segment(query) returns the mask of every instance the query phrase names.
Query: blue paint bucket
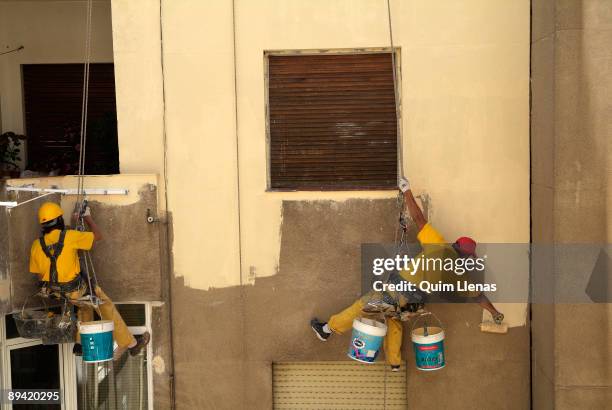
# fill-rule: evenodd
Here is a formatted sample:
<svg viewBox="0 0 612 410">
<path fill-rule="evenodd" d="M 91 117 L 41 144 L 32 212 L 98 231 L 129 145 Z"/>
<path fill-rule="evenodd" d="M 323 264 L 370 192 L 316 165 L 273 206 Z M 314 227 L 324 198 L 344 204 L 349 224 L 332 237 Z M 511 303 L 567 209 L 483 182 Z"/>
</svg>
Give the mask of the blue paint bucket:
<svg viewBox="0 0 612 410">
<path fill-rule="evenodd" d="M 387 331 L 387 326 L 383 323 L 373 320 L 365 318 L 356 318 L 353 322 L 353 327 L 351 340 L 347 355 L 354 360 L 365 363 L 373 363 L 376 359 L 379 353 L 382 343 Z"/>
<path fill-rule="evenodd" d="M 415 360 L 417 369 L 425 371 L 429 371 L 438 370 L 445 367 L 444 343 L 445 333 L 439 320 L 436 317 L 439 326 L 429 326 L 425 323 L 423 326 L 415 328 L 415 327 L 420 318 L 414 323 L 411 334 L 415 356 Z M 423 315 L 427 316 L 428 314 Z"/>
<path fill-rule="evenodd" d="M 79 329 L 84 362 L 92 363 L 108 361 L 113 359 L 113 335 L 114 325 L 112 321 L 103 320 L 101 321 L 84 322 L 79 324 Z"/>
</svg>

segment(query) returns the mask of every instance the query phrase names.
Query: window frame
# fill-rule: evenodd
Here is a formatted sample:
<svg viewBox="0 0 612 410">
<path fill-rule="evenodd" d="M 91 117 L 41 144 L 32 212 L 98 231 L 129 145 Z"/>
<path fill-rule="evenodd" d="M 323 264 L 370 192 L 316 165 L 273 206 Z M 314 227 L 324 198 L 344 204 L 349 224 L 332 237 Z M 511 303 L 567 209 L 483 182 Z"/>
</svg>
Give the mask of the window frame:
<svg viewBox="0 0 612 410">
<path fill-rule="evenodd" d="M 41 339 L 28 339 L 20 337 L 6 339 L 6 322 L 5 315 L 1 315 L 0 320 L 0 347 L 1 351 L 0 358 L 0 367 L 1 381 L 0 385 L 3 390 L 12 389 L 11 370 L 11 362 L 10 355 L 12 350 L 42 345 Z M 61 404 L 61 410 L 74 408 L 71 406 L 76 403 L 76 382 L 73 389 L 66 386 L 66 382 L 76 373 L 71 372 L 72 344 L 59 344 L 58 349 L 59 373 Z M 0 410 L 13 410 L 13 405 L 8 403 L 0 403 Z"/>
<path fill-rule="evenodd" d="M 264 86 L 265 128 L 266 170 L 266 192 L 311 192 L 315 191 L 330 192 L 373 191 L 395 191 L 398 187 L 366 187 L 360 186 L 339 188 L 335 187 L 311 187 L 289 188 L 272 188 L 271 163 L 271 138 L 269 92 L 270 81 L 269 70 L 269 56 L 306 56 L 310 55 L 377 54 L 384 54 L 393 52 L 395 68 L 395 96 L 397 103 L 396 117 L 397 121 L 396 137 L 398 141 L 396 156 L 398 175 L 399 179 L 402 168 L 402 144 L 403 138 L 402 115 L 401 47 L 367 47 L 365 48 L 312 49 L 278 50 L 264 50 L 263 55 Z"/>
<path fill-rule="evenodd" d="M 76 361 L 72 353 L 73 343 L 58 344 L 58 351 L 60 370 L 60 386 L 62 397 L 61 409 L 77 409 L 77 384 Z M 6 317 L 9 313 L 0 315 L 0 389 L 9 389 L 11 384 L 10 351 L 19 348 L 41 345 L 42 341 L 38 339 L 29 339 L 18 337 L 6 340 Z M 153 410 L 154 406 L 154 386 L 153 379 L 154 375 L 152 363 L 154 338 L 152 328 L 152 302 L 114 302 L 115 305 L 139 304 L 145 307 L 145 326 L 129 326 L 128 328 L 132 333 L 137 335 L 149 330 L 151 338 L 146 350 L 147 358 L 147 364 L 146 368 L 147 376 L 147 409 Z M 0 410 L 12 410 L 12 404 L 4 404 L 0 402 Z"/>
</svg>

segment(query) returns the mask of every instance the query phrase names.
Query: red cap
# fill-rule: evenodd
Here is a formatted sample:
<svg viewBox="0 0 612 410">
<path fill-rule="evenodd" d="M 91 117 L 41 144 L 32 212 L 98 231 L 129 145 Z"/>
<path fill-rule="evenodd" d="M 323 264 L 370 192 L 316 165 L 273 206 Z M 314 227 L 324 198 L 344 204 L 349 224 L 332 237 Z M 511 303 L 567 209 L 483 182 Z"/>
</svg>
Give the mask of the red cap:
<svg viewBox="0 0 612 410">
<path fill-rule="evenodd" d="M 464 255 L 475 256 L 476 254 L 475 252 L 477 244 L 472 238 L 468 237 L 460 237 L 455 242 L 459 251 Z"/>
</svg>

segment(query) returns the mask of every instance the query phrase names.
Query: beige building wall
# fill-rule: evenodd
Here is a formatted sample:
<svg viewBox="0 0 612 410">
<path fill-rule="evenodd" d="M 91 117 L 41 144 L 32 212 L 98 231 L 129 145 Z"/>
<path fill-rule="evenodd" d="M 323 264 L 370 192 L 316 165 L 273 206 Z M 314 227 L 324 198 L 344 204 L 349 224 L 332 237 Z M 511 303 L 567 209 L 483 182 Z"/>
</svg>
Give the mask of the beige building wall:
<svg viewBox="0 0 612 410">
<path fill-rule="evenodd" d="M 268 50 L 384 47 L 389 45 L 386 5 L 381 1 L 288 2 L 278 1 L 237 1 L 235 32 L 238 106 L 234 105 L 234 37 L 231 5 L 220 2 L 163 2 L 164 70 L 170 206 L 190 211 L 174 215 L 175 272 L 195 288 L 204 289 L 238 284 L 237 259 L 237 204 L 236 139 L 239 143 L 241 232 L 243 282 L 275 274 L 280 248 L 281 200 L 302 200 L 394 197 L 395 192 L 266 193 L 266 155 L 263 51 Z M 529 237 L 528 176 L 528 54 L 529 2 L 470 1 L 441 6 L 418 1 L 392 2 L 395 45 L 401 49 L 404 149 L 405 169 L 416 190 L 429 193 L 432 204 L 432 220 L 450 239 L 464 233 L 484 242 L 526 242 Z M 121 65 L 120 54 L 136 38 L 153 36 L 153 23 L 159 11 L 143 3 L 114 1 L 113 6 L 119 106 L 140 106 L 146 89 L 160 87 L 157 81 L 121 87 L 121 81 L 135 68 L 126 60 Z M 121 168 L 128 172 L 159 147 L 161 142 L 142 132 L 120 135 Z M 210 274 L 197 268 L 198 261 L 188 249 L 210 235 L 217 239 L 203 259 L 210 260 Z M 139 117 L 120 114 L 120 134 L 129 127 L 146 129 L 150 126 Z M 143 56 L 138 66 L 147 69 L 150 61 L 140 49 L 132 52 Z M 196 209 L 203 209 L 196 224 L 191 220 Z M 140 147 L 143 155 L 131 155 L 134 146 Z M 235 109 L 238 114 L 238 130 L 236 138 Z M 146 46 L 148 56 L 155 54 Z"/>
<path fill-rule="evenodd" d="M 202 289 L 240 284 L 240 268 L 238 226 L 238 176 L 237 172 L 233 42 L 232 33 L 232 3 L 219 1 L 211 2 L 162 2 L 163 59 L 166 117 L 169 209 L 173 224 L 173 252 L 174 274 L 184 278 L 186 286 Z"/>
<path fill-rule="evenodd" d="M 240 282 L 239 266 L 236 145 L 233 68 L 232 11 L 230 2 L 162 2 L 113 0 L 112 6 L 121 173 L 155 172 L 163 176 L 167 164 L 169 217 L 173 227 L 173 267 L 176 275 L 184 278 L 188 285 L 203 289 L 233 285 Z M 164 193 L 165 179 L 160 177 L 160 196 Z M 165 197 L 160 197 L 160 209 L 165 209 Z M 169 142 L 164 153 L 164 138 Z"/>
<path fill-rule="evenodd" d="M 610 203 L 612 195 L 612 129 L 610 125 L 612 79 L 612 3 L 605 0 L 538 0 L 533 2 L 532 46 L 533 99 L 532 122 L 532 212 L 534 242 L 562 244 L 609 244 L 612 217 Z M 532 313 L 533 405 L 538 409 L 608 408 L 612 392 L 611 304 L 558 304 L 534 304 Z M 572 276 L 560 257 L 551 254 L 534 263 L 533 279 Z M 583 351 L 585 337 L 590 341 L 588 351 Z"/>
<path fill-rule="evenodd" d="M 528 53 L 529 1 L 505 3 L 484 1 L 453 2 L 442 6 L 419 1 L 392 2 L 394 45 L 401 49 L 401 78 L 403 146 L 404 169 L 416 190 L 428 194 L 431 201 L 431 220 L 449 240 L 462 235 L 470 235 L 482 242 L 527 242 L 529 238 L 528 182 L 529 178 L 528 133 Z M 302 200 L 395 197 L 395 191 L 384 194 L 372 192 L 316 193 L 266 193 L 266 156 L 263 55 L 264 50 L 345 49 L 389 46 L 387 10 L 385 1 L 288 2 L 273 1 L 236 2 L 236 53 L 240 166 L 243 276 L 248 275 L 248 281 L 275 273 L 280 247 L 280 209 L 282 200 Z M 507 307 L 508 319 L 514 324 L 524 324 L 524 308 Z M 527 272 L 528 268 L 526 257 L 521 267 Z"/>
<path fill-rule="evenodd" d="M 535 245 L 554 243 L 553 204 L 554 170 L 553 166 L 554 148 L 555 52 L 554 48 L 555 34 L 554 0 L 533 0 L 532 5 L 532 53 L 531 57 L 532 75 L 531 149 L 532 153 L 531 178 L 532 212 L 532 239 Z M 554 409 L 555 340 L 554 333 L 554 304 L 537 303 L 531 306 L 532 364 L 532 401 L 534 409 Z M 536 283 L 554 288 L 554 254 L 550 253 L 534 253 L 532 275 Z"/>
<path fill-rule="evenodd" d="M 118 128 L 120 164 L 120 173 L 152 173 L 163 174 L 163 163 L 164 107 L 160 39 L 160 5 L 158 1 L 148 1 L 114 0 L 109 2 L 112 6 L 112 37 L 114 54 Z M 160 180 L 160 192 L 164 186 L 164 181 Z M 160 206 L 165 209 L 165 202 L 160 200 Z"/>
<path fill-rule="evenodd" d="M 315 343 L 306 324 L 311 316 L 333 313 L 354 298 L 358 290 L 359 243 L 392 239 L 394 191 L 308 192 L 266 192 L 264 52 L 278 50 L 389 47 L 386 2 L 369 0 L 299 1 L 161 1 L 161 8 L 143 0 L 112 0 L 121 172 L 162 172 L 166 131 L 168 209 L 172 232 L 173 292 L 173 324 L 176 399 L 179 408 L 248 408 L 247 403 L 258 403 L 257 409 L 271 407 L 271 362 L 286 360 L 344 360 L 345 339 L 339 338 L 324 347 Z M 474 0 L 444 3 L 391 0 L 395 44 L 400 50 L 404 168 L 417 192 L 428 195 L 430 219 L 450 241 L 460 235 L 470 235 L 482 242 L 529 242 L 529 2 Z M 476 305 L 463 308 L 433 307 L 448 322 L 454 363 L 433 382 L 410 369 L 408 392 L 418 406 L 445 384 L 457 386 L 457 395 L 467 391 L 471 401 L 485 395 L 496 408 L 509 408 L 510 396 L 521 409 L 528 404 L 528 341 L 524 306 L 502 307 L 513 327 L 511 335 L 495 339 L 476 330 L 482 313 Z M 519 263 L 525 273 L 529 268 L 526 256 Z M 456 402 L 460 396 L 449 395 L 446 404 Z"/>
<path fill-rule="evenodd" d="M 86 3 L 82 1 L 0 1 L 0 53 L 24 45 L 24 50 L 0 56 L 0 124 L 2 131 L 25 132 L 21 71 L 21 64 L 82 63 L 85 57 L 86 13 Z M 111 16 L 110 1 L 93 1 L 91 62 L 113 62 L 113 47 L 111 29 Z"/>
</svg>

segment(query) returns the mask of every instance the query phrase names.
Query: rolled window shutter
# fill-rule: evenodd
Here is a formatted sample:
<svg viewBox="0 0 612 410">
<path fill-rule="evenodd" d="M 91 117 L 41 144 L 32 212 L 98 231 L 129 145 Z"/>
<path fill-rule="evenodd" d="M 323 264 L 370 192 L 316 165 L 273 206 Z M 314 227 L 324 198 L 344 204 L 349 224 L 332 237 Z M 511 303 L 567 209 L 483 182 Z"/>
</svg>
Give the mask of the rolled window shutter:
<svg viewBox="0 0 612 410">
<path fill-rule="evenodd" d="M 83 90 L 83 64 L 27 64 L 22 66 L 26 134 L 28 138 L 28 166 L 33 166 L 41 162 L 48 161 L 49 157 L 73 153 L 75 148 L 65 136 L 65 128 L 70 127 L 76 130 L 77 136 L 80 127 Z M 89 97 L 88 108 L 88 126 L 108 115 L 114 116 L 116 122 L 116 105 L 114 71 L 114 63 L 96 63 L 90 65 Z M 96 146 L 91 137 L 88 141 L 87 164 L 117 162 L 117 154 L 116 141 L 104 142 L 102 148 Z M 108 172 L 119 172 L 112 169 Z"/>
<path fill-rule="evenodd" d="M 268 55 L 268 78 L 269 164 L 270 190 L 339 190 L 362 189 L 391 189 L 396 187 L 397 169 L 397 124 L 395 106 L 391 53 L 356 54 Z"/>
<path fill-rule="evenodd" d="M 321 409 L 334 410 L 358 409 L 369 410 L 381 409 L 388 410 L 405 410 L 408 404 L 407 397 L 407 368 L 403 362 L 399 372 L 391 372 L 390 367 L 384 363 L 375 363 L 366 365 L 350 361 L 329 361 L 325 362 L 288 362 L 272 363 L 273 405 L 273 410 L 317 410 Z"/>
</svg>

